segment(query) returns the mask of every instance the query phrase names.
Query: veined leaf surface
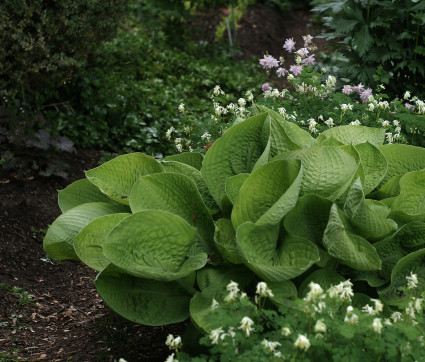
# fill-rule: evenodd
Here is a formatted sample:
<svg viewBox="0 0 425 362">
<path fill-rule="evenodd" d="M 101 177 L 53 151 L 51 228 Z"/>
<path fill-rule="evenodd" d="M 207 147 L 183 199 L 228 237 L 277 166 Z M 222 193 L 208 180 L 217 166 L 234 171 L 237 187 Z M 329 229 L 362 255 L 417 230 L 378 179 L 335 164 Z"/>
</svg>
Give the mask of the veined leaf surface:
<svg viewBox="0 0 425 362">
<path fill-rule="evenodd" d="M 381 128 L 375 128 L 363 126 L 347 125 L 342 125 L 344 126 L 335 127 L 327 129 L 318 136 L 317 141 L 318 144 L 322 144 L 327 138 L 333 137 L 340 142 L 346 145 L 350 144 L 355 145 L 367 142 L 377 147 L 383 145 L 385 138 L 385 129 Z"/>
<path fill-rule="evenodd" d="M 233 227 L 231 220 L 226 218 L 222 218 L 217 220 L 215 224 L 215 233 L 214 238 L 217 248 L 224 259 L 234 264 L 239 264 L 243 263 L 243 257 L 236 243 L 236 233 Z"/>
<path fill-rule="evenodd" d="M 198 171 L 201 169 L 203 160 L 203 155 L 197 152 L 184 152 L 182 153 L 168 156 L 164 157 L 164 161 L 174 161 L 185 164 L 194 168 L 198 170 Z"/>
<path fill-rule="evenodd" d="M 160 163 L 150 156 L 140 153 L 133 153 L 119 156 L 105 163 L 98 167 L 86 172 L 86 177 L 105 194 L 115 201 L 128 205 L 128 197 L 133 186 L 139 177 L 150 174 L 164 172 Z"/>
<path fill-rule="evenodd" d="M 178 282 L 162 282 L 149 279 L 139 278 L 125 273 L 111 264 L 96 277 L 95 284 L 100 295 L 109 306 L 117 313 L 127 319 L 136 323 L 153 326 L 158 326 L 181 322 L 188 318 L 189 314 L 189 305 L 192 295 Z"/>
</svg>

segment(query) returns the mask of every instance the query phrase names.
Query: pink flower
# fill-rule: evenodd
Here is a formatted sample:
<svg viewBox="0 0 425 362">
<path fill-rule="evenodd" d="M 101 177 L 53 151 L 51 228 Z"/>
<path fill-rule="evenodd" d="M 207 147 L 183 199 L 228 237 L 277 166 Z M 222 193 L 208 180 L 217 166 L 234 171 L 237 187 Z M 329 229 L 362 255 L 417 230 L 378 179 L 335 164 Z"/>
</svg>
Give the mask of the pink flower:
<svg viewBox="0 0 425 362">
<path fill-rule="evenodd" d="M 290 65 L 290 72 L 292 72 L 294 76 L 299 76 L 297 75 L 301 74 L 303 68 L 300 66 L 296 65 L 292 65 L 291 67 Z"/>
<path fill-rule="evenodd" d="M 310 35 L 305 35 L 307 36 L 303 36 L 304 44 L 305 48 L 306 47 L 312 42 L 313 37 Z"/>
<path fill-rule="evenodd" d="M 287 74 L 287 70 L 281 67 L 277 69 L 276 74 L 277 72 L 278 77 L 282 77 L 285 76 L 286 72 Z"/>
<path fill-rule="evenodd" d="M 299 49 L 296 53 L 302 58 L 304 58 L 308 55 L 309 51 L 307 48 L 303 48 Z"/>
<path fill-rule="evenodd" d="M 359 94 L 364 90 L 364 87 L 361 82 L 359 85 L 355 86 L 352 88 L 355 92 Z"/>
<path fill-rule="evenodd" d="M 289 52 L 291 52 L 295 50 L 295 43 L 293 39 L 294 38 L 289 38 L 291 39 L 286 39 L 285 44 L 284 42 L 283 48 Z"/>
<path fill-rule="evenodd" d="M 265 91 L 263 92 L 268 91 L 272 90 L 272 87 L 268 84 L 270 83 L 265 83 L 264 85 L 263 83 L 262 90 Z"/>
<path fill-rule="evenodd" d="M 360 94 L 361 101 L 362 99 L 363 103 L 366 103 L 368 100 L 370 95 L 372 95 L 372 90 L 373 89 L 369 88 L 365 90 Z"/>
<path fill-rule="evenodd" d="M 314 59 L 315 55 L 313 54 L 308 57 L 302 60 L 302 64 L 307 65 L 314 64 L 315 62 L 315 57 Z"/>
<path fill-rule="evenodd" d="M 262 65 L 264 69 L 270 69 L 274 67 L 278 67 L 278 66 L 280 62 L 272 56 L 268 55 L 264 55 L 264 59 L 260 59 L 259 63 Z"/>
<path fill-rule="evenodd" d="M 353 87 L 349 85 L 344 85 L 343 89 L 342 90 L 343 93 L 347 95 L 350 95 L 352 93 L 353 89 Z"/>
<path fill-rule="evenodd" d="M 405 108 L 407 108 L 409 110 L 414 111 L 415 107 L 409 103 L 405 103 Z"/>
</svg>

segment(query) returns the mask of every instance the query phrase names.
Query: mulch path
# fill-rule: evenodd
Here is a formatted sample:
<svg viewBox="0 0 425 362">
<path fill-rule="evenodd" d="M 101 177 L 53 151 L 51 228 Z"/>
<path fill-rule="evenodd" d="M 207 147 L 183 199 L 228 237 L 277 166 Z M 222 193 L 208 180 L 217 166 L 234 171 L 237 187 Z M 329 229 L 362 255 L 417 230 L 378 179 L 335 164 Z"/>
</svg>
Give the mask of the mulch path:
<svg viewBox="0 0 425 362">
<path fill-rule="evenodd" d="M 28 360 L 65 361 L 113 361 L 123 357 L 128 361 L 164 361 L 170 353 L 164 344 L 168 334 L 182 335 L 187 325 L 183 323 L 162 327 L 150 327 L 134 324 L 118 316 L 106 306 L 97 293 L 93 283 L 96 272 L 79 262 L 69 261 L 53 262 L 47 258 L 42 248 L 43 232 L 61 213 L 57 203 L 57 190 L 64 188 L 72 182 L 85 176 L 83 171 L 97 166 L 100 155 L 98 151 L 88 150 L 79 150 L 73 154 L 62 154 L 63 161 L 70 165 L 68 179 L 53 177 L 42 177 L 33 172 L 27 175 L 6 173 L 0 168 L 0 361 Z M 315 33 L 310 14 L 304 9 L 291 12 L 284 16 L 258 3 L 249 9 L 238 27 L 238 46 L 244 53 L 243 57 L 255 56 L 260 58 L 266 51 L 275 56 L 281 56 L 283 41 L 292 36 L 300 45 L 303 35 Z M 211 35 L 211 29 L 220 17 L 218 11 L 198 17 L 198 25 L 205 27 L 206 41 Z M 11 291 L 12 287 L 23 288 L 23 291 Z"/>
</svg>

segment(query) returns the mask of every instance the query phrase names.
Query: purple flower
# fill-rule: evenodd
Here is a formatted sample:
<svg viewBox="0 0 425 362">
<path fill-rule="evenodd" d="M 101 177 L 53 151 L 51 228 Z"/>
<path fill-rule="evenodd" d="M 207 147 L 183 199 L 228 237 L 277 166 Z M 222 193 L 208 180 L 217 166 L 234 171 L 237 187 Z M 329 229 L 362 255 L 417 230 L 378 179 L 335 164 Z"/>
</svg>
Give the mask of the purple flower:
<svg viewBox="0 0 425 362">
<path fill-rule="evenodd" d="M 406 107 L 409 111 L 410 110 L 414 111 L 415 107 L 409 103 L 405 103 L 405 109 Z"/>
<path fill-rule="evenodd" d="M 302 64 L 307 65 L 314 64 L 315 62 L 315 57 L 314 59 L 315 55 L 313 54 L 308 57 L 302 60 Z"/>
<path fill-rule="evenodd" d="M 356 93 L 361 94 L 361 93 L 364 89 L 364 87 L 361 82 L 359 85 L 353 87 L 353 89 Z"/>
<path fill-rule="evenodd" d="M 272 56 L 268 55 L 264 55 L 264 59 L 260 59 L 259 63 L 262 65 L 264 69 L 270 69 L 274 67 L 278 67 L 278 66 L 280 62 Z"/>
<path fill-rule="evenodd" d="M 301 58 L 305 58 L 308 55 L 309 51 L 307 48 L 302 48 L 297 51 L 296 52 Z"/>
<path fill-rule="evenodd" d="M 313 37 L 310 35 L 305 35 L 307 36 L 303 36 L 304 44 L 307 47 L 312 41 Z"/>
<path fill-rule="evenodd" d="M 344 85 L 343 89 L 342 90 L 343 93 L 347 95 L 350 95 L 352 93 L 353 89 L 353 87 L 349 85 Z"/>
<path fill-rule="evenodd" d="M 272 87 L 270 87 L 269 83 L 265 83 L 264 85 L 263 83 L 262 89 L 264 92 L 272 90 Z"/>
<path fill-rule="evenodd" d="M 303 66 L 293 65 L 291 66 L 290 67 L 290 72 L 292 72 L 294 76 L 299 76 L 297 75 L 301 74 L 303 68 L 301 67 Z"/>
<path fill-rule="evenodd" d="M 291 52 L 295 50 L 295 43 L 293 39 L 294 38 L 289 38 L 291 39 L 286 39 L 285 44 L 284 42 L 283 48 L 289 52 Z"/>
<path fill-rule="evenodd" d="M 277 69 L 276 74 L 277 72 L 278 77 L 282 77 L 285 76 L 286 72 L 287 74 L 287 70 L 281 67 Z"/>
<path fill-rule="evenodd" d="M 369 88 L 365 90 L 360 94 L 360 98 L 365 104 L 368 100 L 370 95 L 372 95 L 372 90 L 373 89 Z"/>
</svg>

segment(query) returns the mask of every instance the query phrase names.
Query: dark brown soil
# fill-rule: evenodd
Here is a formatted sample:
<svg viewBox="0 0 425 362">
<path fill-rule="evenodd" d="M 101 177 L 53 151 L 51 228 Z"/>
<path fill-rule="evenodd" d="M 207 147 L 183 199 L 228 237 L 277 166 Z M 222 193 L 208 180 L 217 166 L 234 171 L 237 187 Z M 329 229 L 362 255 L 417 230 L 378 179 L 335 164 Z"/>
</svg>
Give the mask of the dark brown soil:
<svg viewBox="0 0 425 362">
<path fill-rule="evenodd" d="M 97 293 L 93 283 L 96 273 L 79 262 L 65 261 L 55 263 L 47 259 L 42 248 L 43 231 L 61 214 L 57 202 L 57 190 L 62 189 L 73 181 L 84 177 L 83 171 L 97 166 L 100 156 L 99 152 L 91 150 L 79 150 L 75 155 L 63 154 L 63 161 L 71 165 L 67 181 L 57 177 L 42 177 L 35 174 L 26 175 L 8 174 L 0 170 L 0 361 L 20 359 L 35 361 L 39 360 L 56 361 L 113 361 L 123 357 L 128 361 L 164 361 L 169 354 L 164 342 L 169 333 L 183 335 L 187 323 L 161 327 L 149 327 L 133 324 L 118 316 L 105 305 Z M 305 9 L 283 15 L 262 5 L 255 5 L 248 10 L 239 27 L 237 43 L 244 57 L 254 56 L 261 57 L 267 50 L 271 55 L 280 56 L 284 39 L 292 36 L 296 42 L 302 42 L 301 36 L 312 32 L 311 17 Z M 218 11 L 197 19 L 204 25 L 207 41 L 212 35 L 211 29 L 219 17 Z M 23 288 L 24 291 L 10 291 L 12 287 Z"/>
</svg>

